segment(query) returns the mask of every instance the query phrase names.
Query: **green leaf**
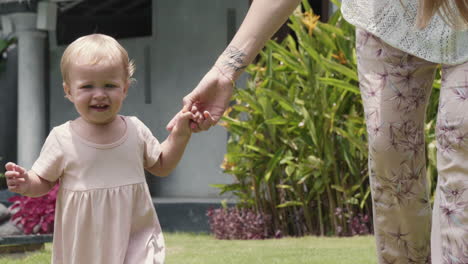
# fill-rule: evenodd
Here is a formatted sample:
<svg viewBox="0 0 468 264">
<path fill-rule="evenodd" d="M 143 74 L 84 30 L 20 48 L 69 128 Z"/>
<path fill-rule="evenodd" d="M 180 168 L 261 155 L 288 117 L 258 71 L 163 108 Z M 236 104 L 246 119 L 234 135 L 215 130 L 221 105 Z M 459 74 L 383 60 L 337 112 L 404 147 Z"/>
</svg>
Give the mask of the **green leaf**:
<svg viewBox="0 0 468 264">
<path fill-rule="evenodd" d="M 350 134 L 342 129 L 338 127 L 335 127 L 335 132 L 348 140 L 358 149 L 363 152 L 367 151 L 366 150 L 365 147 L 365 143 L 364 145 L 362 140 L 360 140 L 356 139 L 355 136 Z"/>
<path fill-rule="evenodd" d="M 252 150 L 269 157 L 273 157 L 273 155 L 265 150 L 265 149 L 260 148 L 256 146 L 250 145 L 245 145 L 245 147 Z"/>
<path fill-rule="evenodd" d="M 243 186 L 240 184 L 211 184 L 208 186 L 216 188 L 221 189 L 220 194 L 223 194 L 227 192 L 230 192 L 242 189 Z"/>
<path fill-rule="evenodd" d="M 270 160 L 267 165 L 267 170 L 265 176 L 265 181 L 268 183 L 272 175 L 272 173 L 279 163 L 279 162 L 282 158 L 283 153 L 284 153 L 285 148 L 284 146 L 280 148 Z"/>
<path fill-rule="evenodd" d="M 309 134 L 313 141 L 315 146 L 319 145 L 318 144 L 318 140 L 317 133 L 314 122 L 312 121 L 310 116 L 309 113 L 305 107 L 302 107 L 301 109 L 304 117 L 304 121 L 308 130 L 309 130 Z"/>
<path fill-rule="evenodd" d="M 299 180 L 298 182 L 297 180 L 297 184 L 299 184 L 299 185 L 304 183 L 309 177 L 310 179 L 311 174 L 308 174 L 304 176 L 300 179 Z"/>
<path fill-rule="evenodd" d="M 349 82 L 332 78 L 323 77 L 319 77 L 318 80 L 324 84 L 336 87 L 351 92 L 355 94 L 360 95 L 360 91 L 358 87 L 349 83 Z"/>
<path fill-rule="evenodd" d="M 305 0 L 303 0 L 302 3 L 303 6 L 305 11 L 307 12 L 308 11 L 312 9 L 309 3 L 309 1 Z"/>
<path fill-rule="evenodd" d="M 292 174 L 293 174 L 296 168 L 297 167 L 289 165 L 287 166 L 286 167 L 285 171 L 289 178 Z"/>
<path fill-rule="evenodd" d="M 280 95 L 280 94 L 273 90 L 265 90 L 264 93 L 278 102 L 283 109 L 290 112 L 295 112 L 295 110 L 291 102 L 289 102 L 286 98 L 286 97 Z M 272 79 L 273 84 L 274 83 L 282 86 L 285 87 L 285 85 L 277 81 Z"/>
<path fill-rule="evenodd" d="M 327 59 L 326 58 L 322 58 L 322 62 L 324 66 L 328 69 L 344 75 L 357 82 L 358 80 L 357 72 L 343 65 Z"/>
<path fill-rule="evenodd" d="M 332 3 L 338 7 L 338 10 L 340 10 L 341 6 L 341 2 L 338 0 L 330 0 Z"/>
<path fill-rule="evenodd" d="M 293 207 L 294 206 L 303 206 L 303 203 L 298 201 L 289 201 L 278 205 L 277 204 L 277 208 Z"/>
<path fill-rule="evenodd" d="M 287 189 L 291 191 L 294 191 L 293 187 L 289 185 L 281 184 L 276 185 L 277 188 L 283 189 Z"/>
<path fill-rule="evenodd" d="M 346 192 L 342 186 L 335 185 L 331 185 L 331 188 L 343 193 L 347 193 Z"/>
<path fill-rule="evenodd" d="M 265 123 L 273 125 L 283 125 L 288 123 L 288 120 L 287 120 L 280 116 L 276 116 L 278 117 L 275 117 L 271 119 L 265 120 Z"/>
<path fill-rule="evenodd" d="M 370 188 L 367 188 L 367 190 L 360 204 L 360 209 L 363 209 L 368 197 L 370 194 Z"/>
<path fill-rule="evenodd" d="M 328 32 L 328 33 L 332 33 L 337 35 L 338 36 L 344 37 L 345 35 L 342 29 L 339 28 L 335 26 L 331 25 L 327 23 L 319 23 L 318 26 L 319 27 L 324 30 Z"/>
<path fill-rule="evenodd" d="M 320 167 L 323 163 L 323 161 L 319 158 L 313 155 L 309 155 L 307 158 L 308 164 L 309 167 L 314 168 L 320 168 Z"/>
</svg>

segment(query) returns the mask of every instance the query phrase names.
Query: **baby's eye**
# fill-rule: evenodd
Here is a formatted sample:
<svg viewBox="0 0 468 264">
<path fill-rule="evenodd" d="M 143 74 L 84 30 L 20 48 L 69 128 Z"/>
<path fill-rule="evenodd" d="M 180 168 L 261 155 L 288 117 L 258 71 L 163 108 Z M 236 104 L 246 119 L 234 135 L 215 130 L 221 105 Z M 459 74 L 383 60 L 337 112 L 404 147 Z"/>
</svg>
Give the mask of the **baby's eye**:
<svg viewBox="0 0 468 264">
<path fill-rule="evenodd" d="M 105 87 L 108 88 L 113 88 L 118 87 L 116 85 L 112 84 L 105 84 Z"/>
<path fill-rule="evenodd" d="M 93 85 L 89 84 L 87 85 L 85 85 L 81 86 L 82 89 L 86 89 L 93 88 Z"/>
</svg>

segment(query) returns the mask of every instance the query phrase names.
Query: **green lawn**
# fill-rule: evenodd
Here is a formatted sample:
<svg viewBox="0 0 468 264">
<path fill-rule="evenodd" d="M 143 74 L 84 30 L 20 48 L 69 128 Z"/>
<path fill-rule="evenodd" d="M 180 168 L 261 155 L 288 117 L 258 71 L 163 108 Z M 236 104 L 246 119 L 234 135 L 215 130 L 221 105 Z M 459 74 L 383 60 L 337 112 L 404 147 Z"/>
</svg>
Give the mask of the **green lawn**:
<svg viewBox="0 0 468 264">
<path fill-rule="evenodd" d="M 257 264 L 340 264 L 376 264 L 376 259 L 374 241 L 372 236 L 347 238 L 321 238 L 317 237 L 287 238 L 271 240 L 229 241 L 215 239 L 208 235 L 200 235 L 181 233 L 166 233 L 167 253 L 166 264 Z M 13 258 L 0 257 L 0 264 L 46 264 L 50 262 L 51 244 L 47 244 L 45 250 L 21 258 L 17 256 Z"/>
</svg>

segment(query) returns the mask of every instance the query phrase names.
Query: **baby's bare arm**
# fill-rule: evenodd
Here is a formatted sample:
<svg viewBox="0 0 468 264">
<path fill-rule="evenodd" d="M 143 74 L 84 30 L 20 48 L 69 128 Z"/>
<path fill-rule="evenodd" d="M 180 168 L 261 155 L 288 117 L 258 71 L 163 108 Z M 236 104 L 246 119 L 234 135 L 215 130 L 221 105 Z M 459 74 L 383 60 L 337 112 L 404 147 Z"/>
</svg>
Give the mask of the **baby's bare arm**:
<svg viewBox="0 0 468 264">
<path fill-rule="evenodd" d="M 165 141 L 161 145 L 162 151 L 158 160 L 154 166 L 146 169 L 154 175 L 159 176 L 168 176 L 170 173 L 177 165 L 181 159 L 187 145 L 190 139 L 191 135 L 191 131 L 189 121 L 194 119 L 194 115 L 190 112 L 183 113 L 180 111 L 177 116 L 176 124 L 171 132 Z"/>
<path fill-rule="evenodd" d="M 146 169 L 154 175 L 159 176 L 168 176 L 172 170 L 176 167 L 182 157 L 187 144 L 191 136 L 182 136 L 170 134 L 166 140 L 161 144 L 162 151 L 158 160 L 154 166 Z"/>
</svg>

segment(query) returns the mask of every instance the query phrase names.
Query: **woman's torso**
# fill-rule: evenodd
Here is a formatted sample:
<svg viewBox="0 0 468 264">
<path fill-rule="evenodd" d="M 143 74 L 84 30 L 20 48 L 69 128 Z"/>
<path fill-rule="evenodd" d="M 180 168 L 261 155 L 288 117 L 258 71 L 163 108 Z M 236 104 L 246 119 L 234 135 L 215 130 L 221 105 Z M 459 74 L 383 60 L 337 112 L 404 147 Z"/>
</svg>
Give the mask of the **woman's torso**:
<svg viewBox="0 0 468 264">
<path fill-rule="evenodd" d="M 348 22 L 373 34 L 392 46 L 406 52 L 431 62 L 447 64 L 459 64 L 468 61 L 468 31 L 456 30 L 444 22 L 442 18 L 436 14 L 425 29 L 421 30 L 417 30 L 415 26 L 415 22 L 418 6 L 418 0 L 343 0 L 341 9 L 344 17 Z"/>
</svg>

